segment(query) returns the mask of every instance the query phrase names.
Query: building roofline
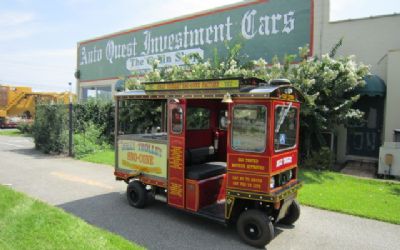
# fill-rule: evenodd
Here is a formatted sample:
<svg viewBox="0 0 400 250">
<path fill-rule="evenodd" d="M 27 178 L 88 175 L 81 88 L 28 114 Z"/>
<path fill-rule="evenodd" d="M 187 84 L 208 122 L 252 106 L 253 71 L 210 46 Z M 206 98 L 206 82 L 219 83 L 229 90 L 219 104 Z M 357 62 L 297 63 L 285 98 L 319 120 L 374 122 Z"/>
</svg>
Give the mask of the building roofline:
<svg viewBox="0 0 400 250">
<path fill-rule="evenodd" d="M 400 15 L 400 13 L 396 13 L 396 12 L 392 14 L 386 14 L 373 16 L 358 18 L 351 19 L 337 20 L 333 21 L 329 21 L 329 24 L 343 23 L 348 22 L 358 21 L 374 19 L 390 17 L 399 17 Z"/>
</svg>

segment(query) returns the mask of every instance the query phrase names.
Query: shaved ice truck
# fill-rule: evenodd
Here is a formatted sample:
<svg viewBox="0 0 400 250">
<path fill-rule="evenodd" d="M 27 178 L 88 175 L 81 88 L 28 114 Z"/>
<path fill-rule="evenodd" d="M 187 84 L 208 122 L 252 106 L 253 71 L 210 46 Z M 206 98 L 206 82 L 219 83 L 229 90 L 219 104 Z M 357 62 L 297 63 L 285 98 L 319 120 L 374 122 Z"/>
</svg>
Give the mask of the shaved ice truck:
<svg viewBox="0 0 400 250">
<path fill-rule="evenodd" d="M 135 90 L 118 93 L 116 97 L 116 113 L 115 135 L 116 154 L 115 175 L 117 180 L 124 180 L 127 184 L 127 198 L 131 206 L 142 209 L 153 199 L 165 202 L 168 206 L 224 224 L 235 224 L 239 235 L 244 242 L 256 247 L 263 247 L 274 238 L 274 223 L 279 223 L 291 225 L 299 218 L 300 210 L 296 197 L 301 184 L 298 180 L 298 164 L 299 120 L 301 93 L 286 80 L 275 80 L 267 82 L 254 78 L 231 78 L 221 79 L 146 83 L 144 90 Z M 145 133 L 136 133 L 126 130 L 126 111 L 134 102 L 159 102 L 160 123 L 155 125 L 152 131 Z"/>
</svg>

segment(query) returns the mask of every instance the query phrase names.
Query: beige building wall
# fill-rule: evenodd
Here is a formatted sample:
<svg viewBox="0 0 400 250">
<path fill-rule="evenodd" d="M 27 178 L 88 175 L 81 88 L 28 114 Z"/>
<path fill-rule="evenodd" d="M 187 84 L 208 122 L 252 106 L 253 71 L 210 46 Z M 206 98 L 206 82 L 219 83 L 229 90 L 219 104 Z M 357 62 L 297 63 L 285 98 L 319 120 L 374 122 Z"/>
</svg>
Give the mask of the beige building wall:
<svg viewBox="0 0 400 250">
<path fill-rule="evenodd" d="M 382 141 L 393 141 L 393 129 L 400 128 L 400 119 L 396 118 L 395 112 L 400 106 L 400 81 L 400 65 L 398 53 L 396 49 L 400 49 L 400 32 L 398 32 L 400 25 L 400 15 L 398 14 L 380 16 L 358 19 L 330 22 L 330 0 L 315 0 L 314 19 L 314 54 L 319 56 L 330 52 L 333 46 L 343 37 L 343 44 L 338 51 L 337 56 L 343 56 L 356 55 L 356 61 L 361 62 L 371 67 L 371 72 L 381 77 L 385 82 L 387 86 L 387 94 L 386 99 Z M 343 126 L 339 126 L 336 131 L 337 139 L 337 158 L 338 162 L 344 162 L 347 160 L 361 158 L 346 155 L 347 139 L 347 129 Z"/>
<path fill-rule="evenodd" d="M 329 0 L 315 0 L 315 12 L 314 43 L 315 47 L 314 54 L 319 55 L 328 53 L 335 44 L 343 37 L 343 44 L 338 51 L 338 56 L 342 55 L 346 56 L 351 55 L 356 55 L 356 60 L 371 66 L 372 73 L 379 74 L 379 63 L 389 50 L 400 48 L 400 14 L 397 14 L 349 20 L 329 22 Z"/>
<path fill-rule="evenodd" d="M 392 142 L 394 138 L 393 137 L 393 129 L 400 129 L 400 49 L 396 50 L 392 50 L 387 53 L 387 91 L 385 103 L 386 108 L 385 112 L 384 125 L 385 123 L 384 140 L 386 142 Z"/>
</svg>

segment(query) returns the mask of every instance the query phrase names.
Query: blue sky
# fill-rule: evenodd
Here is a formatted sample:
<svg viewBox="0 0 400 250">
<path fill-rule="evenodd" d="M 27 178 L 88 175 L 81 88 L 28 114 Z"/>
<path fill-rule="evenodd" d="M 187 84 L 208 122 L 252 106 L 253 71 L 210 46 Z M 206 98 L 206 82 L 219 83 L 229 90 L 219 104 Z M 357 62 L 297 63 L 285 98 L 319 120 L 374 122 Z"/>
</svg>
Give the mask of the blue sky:
<svg viewBox="0 0 400 250">
<path fill-rule="evenodd" d="M 137 26 L 167 19 L 227 4 L 239 2 L 235 0 L 146 0 L 54 0 L 50 1 L 30 0 L 0 0 L 0 84 L 31 86 L 38 91 L 63 91 L 68 90 L 68 82 L 76 83 L 73 74 L 76 67 L 76 45 L 79 41 Z M 386 0 L 382 1 L 370 0 L 331 0 L 331 20 L 338 20 L 356 18 L 400 12 L 400 0 Z"/>
</svg>

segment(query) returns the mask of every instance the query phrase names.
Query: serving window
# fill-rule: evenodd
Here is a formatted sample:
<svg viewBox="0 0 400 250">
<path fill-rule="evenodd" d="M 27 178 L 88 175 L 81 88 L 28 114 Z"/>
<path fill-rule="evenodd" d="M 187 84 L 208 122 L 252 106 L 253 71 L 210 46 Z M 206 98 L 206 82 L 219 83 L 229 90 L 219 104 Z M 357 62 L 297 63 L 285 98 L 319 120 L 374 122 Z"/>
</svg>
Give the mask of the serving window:
<svg viewBox="0 0 400 250">
<path fill-rule="evenodd" d="M 277 106 L 275 109 L 275 116 L 274 139 L 274 147 L 276 151 L 279 151 L 295 147 L 297 139 L 297 115 L 298 109 L 290 106 Z"/>
<path fill-rule="evenodd" d="M 266 122 L 267 112 L 265 106 L 259 105 L 237 105 L 233 108 L 232 141 L 232 149 L 237 151 L 252 152 L 258 152 L 256 153 L 264 152 L 266 147 Z"/>
</svg>

